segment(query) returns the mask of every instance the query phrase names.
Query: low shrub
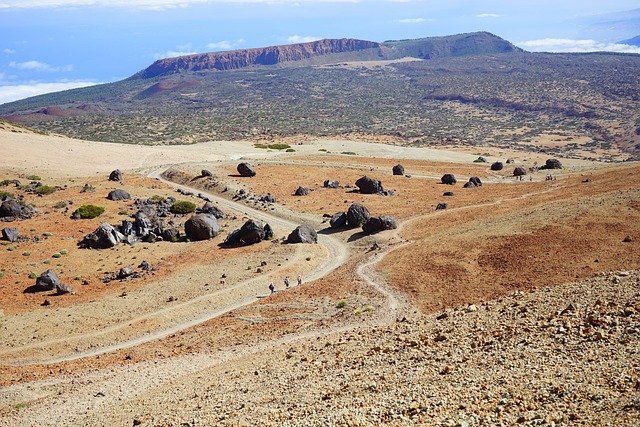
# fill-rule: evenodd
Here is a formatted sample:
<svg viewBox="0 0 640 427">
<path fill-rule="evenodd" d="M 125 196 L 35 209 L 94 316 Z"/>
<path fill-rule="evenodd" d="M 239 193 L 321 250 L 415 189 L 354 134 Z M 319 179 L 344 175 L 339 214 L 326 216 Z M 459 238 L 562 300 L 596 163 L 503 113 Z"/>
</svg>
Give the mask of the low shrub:
<svg viewBox="0 0 640 427">
<path fill-rule="evenodd" d="M 14 194 L 10 192 L 4 191 L 0 191 L 0 199 L 12 199 L 14 198 Z"/>
<path fill-rule="evenodd" d="M 275 144 L 270 144 L 269 143 L 268 148 L 272 149 L 281 150 L 290 148 L 289 144 L 277 143 Z"/>
<path fill-rule="evenodd" d="M 342 308 L 346 307 L 347 303 L 347 301 L 345 300 L 341 300 L 337 303 L 336 307 L 338 308 Z"/>
<path fill-rule="evenodd" d="M 74 213 L 79 215 L 83 219 L 91 219 L 95 218 L 104 213 L 105 209 L 99 206 L 88 204 L 90 205 L 83 205 L 78 208 Z"/>
<path fill-rule="evenodd" d="M 193 203 L 188 201 L 177 201 L 170 207 L 170 211 L 175 214 L 185 214 L 190 213 L 195 211 L 196 207 L 197 206 Z"/>
<path fill-rule="evenodd" d="M 37 175 L 30 175 L 26 177 L 28 180 L 35 181 L 40 181 L 41 179 L 41 177 Z"/>
<path fill-rule="evenodd" d="M 46 185 L 43 185 L 36 188 L 35 191 L 38 195 L 45 195 L 54 193 L 57 189 L 54 187 Z"/>
<path fill-rule="evenodd" d="M 64 255 L 68 254 L 68 250 L 64 249 L 63 249 L 59 251 L 60 253 L 60 254 Z"/>
<path fill-rule="evenodd" d="M 56 209 L 61 209 L 66 207 L 67 206 L 67 202 L 65 201 L 59 201 L 53 206 L 55 210 Z"/>
<path fill-rule="evenodd" d="M 295 152 L 296 150 L 292 148 L 289 148 L 285 151 L 288 152 Z"/>
</svg>

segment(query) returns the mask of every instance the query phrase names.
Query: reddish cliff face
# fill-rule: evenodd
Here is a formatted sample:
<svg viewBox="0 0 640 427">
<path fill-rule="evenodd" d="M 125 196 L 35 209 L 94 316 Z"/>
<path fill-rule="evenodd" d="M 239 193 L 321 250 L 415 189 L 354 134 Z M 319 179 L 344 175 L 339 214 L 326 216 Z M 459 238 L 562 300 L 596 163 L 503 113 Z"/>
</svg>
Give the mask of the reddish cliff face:
<svg viewBox="0 0 640 427">
<path fill-rule="evenodd" d="M 240 68 L 253 65 L 272 65 L 285 62 L 302 60 L 327 54 L 349 52 L 380 47 L 378 43 L 374 42 L 352 39 L 326 39 L 313 42 L 233 51 L 198 54 L 158 60 L 138 75 L 139 77 L 146 78 L 177 73 L 183 71 L 216 70 L 227 70 Z"/>
</svg>

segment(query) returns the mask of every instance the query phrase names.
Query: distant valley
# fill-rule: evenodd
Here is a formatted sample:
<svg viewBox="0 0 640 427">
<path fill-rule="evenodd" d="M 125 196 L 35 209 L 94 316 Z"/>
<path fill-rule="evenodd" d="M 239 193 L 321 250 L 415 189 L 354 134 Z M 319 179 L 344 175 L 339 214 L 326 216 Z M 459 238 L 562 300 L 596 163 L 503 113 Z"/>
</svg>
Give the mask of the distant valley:
<svg viewBox="0 0 640 427">
<path fill-rule="evenodd" d="M 189 56 L 160 60 L 127 79 L 118 82 L 34 97 L 0 106 L 0 117 L 47 132 L 91 140 L 140 144 L 189 144 L 212 140 L 329 137 L 382 138 L 397 144 L 416 146 L 487 146 L 542 150 L 550 154 L 604 160 L 624 160 L 640 158 L 639 74 L 640 55 L 603 53 L 581 54 L 529 53 L 490 33 L 478 33 L 379 43 L 352 39 L 326 40 L 311 43 Z"/>
</svg>

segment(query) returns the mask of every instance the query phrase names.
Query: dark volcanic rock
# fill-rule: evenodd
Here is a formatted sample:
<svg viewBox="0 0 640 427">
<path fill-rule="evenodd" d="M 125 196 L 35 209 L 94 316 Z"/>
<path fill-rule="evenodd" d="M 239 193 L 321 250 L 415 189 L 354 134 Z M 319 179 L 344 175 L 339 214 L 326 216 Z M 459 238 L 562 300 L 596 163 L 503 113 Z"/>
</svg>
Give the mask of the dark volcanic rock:
<svg viewBox="0 0 640 427">
<path fill-rule="evenodd" d="M 168 229 L 167 229 L 162 232 L 162 236 L 163 240 L 171 242 L 176 242 L 180 240 L 180 232 L 178 229 L 174 228 L 170 228 Z"/>
<path fill-rule="evenodd" d="M 256 175 L 256 172 L 254 167 L 248 163 L 244 162 L 237 165 L 237 170 L 240 175 L 244 177 L 252 177 Z"/>
<path fill-rule="evenodd" d="M 119 201 L 132 199 L 129 193 L 124 190 L 120 189 L 115 189 L 117 190 L 113 190 L 108 194 L 107 199 L 114 201 Z"/>
<path fill-rule="evenodd" d="M 264 225 L 264 234 L 265 232 L 264 239 L 267 240 L 271 239 L 274 237 L 274 233 L 272 228 L 268 223 Z"/>
<path fill-rule="evenodd" d="M 116 169 L 110 173 L 109 178 L 110 181 L 122 181 L 123 177 L 123 176 L 120 170 Z"/>
<path fill-rule="evenodd" d="M 307 225 L 300 225 L 295 229 L 291 232 L 287 238 L 287 243 L 317 243 L 317 232 L 311 227 Z"/>
<path fill-rule="evenodd" d="M 392 171 L 393 175 L 404 175 L 405 171 L 404 172 L 404 167 L 400 164 L 396 164 L 398 165 L 393 166 Z"/>
<path fill-rule="evenodd" d="M 332 216 L 330 220 L 330 224 L 331 228 L 340 228 L 346 226 L 347 222 L 347 214 L 344 212 L 338 212 Z"/>
<path fill-rule="evenodd" d="M 441 202 L 436 206 L 436 210 L 443 210 L 447 208 L 448 206 L 446 202 Z"/>
<path fill-rule="evenodd" d="M 519 166 L 514 169 L 513 176 L 523 176 L 527 174 L 525 167 Z"/>
<path fill-rule="evenodd" d="M 349 208 L 347 214 L 347 222 L 350 227 L 361 227 L 371 216 L 367 208 L 363 205 L 357 203 L 353 203 Z"/>
<path fill-rule="evenodd" d="M 359 189 L 361 193 L 366 194 L 375 194 L 382 193 L 384 190 L 380 181 L 376 179 L 367 177 L 368 176 L 363 176 L 357 180 L 355 184 Z"/>
<path fill-rule="evenodd" d="M 69 294 L 75 294 L 75 289 L 71 286 L 67 284 L 62 283 L 58 283 L 55 287 L 57 296 L 58 295 Z"/>
<path fill-rule="evenodd" d="M 332 188 L 336 189 L 341 188 L 338 181 L 325 180 L 323 184 L 324 187 L 327 188 Z"/>
<path fill-rule="evenodd" d="M 457 183 L 457 181 L 454 175 L 452 174 L 446 174 L 442 176 L 441 181 L 444 184 L 452 185 Z"/>
<path fill-rule="evenodd" d="M 309 194 L 310 193 L 310 189 L 306 187 L 299 186 L 295 191 L 294 194 L 296 196 L 305 196 Z"/>
<path fill-rule="evenodd" d="M 211 172 L 205 169 L 201 170 L 201 176 L 204 177 L 211 177 L 214 175 Z"/>
<path fill-rule="evenodd" d="M 443 196 L 450 197 L 456 196 L 455 195 L 455 193 L 450 191 L 448 191 L 443 193 Z"/>
<path fill-rule="evenodd" d="M 214 205 L 210 202 L 206 202 L 203 206 L 203 207 L 198 209 L 197 212 L 200 213 L 210 214 L 214 216 L 218 219 L 222 219 L 225 215 L 223 211 Z"/>
<path fill-rule="evenodd" d="M 20 217 L 21 211 L 21 206 L 14 200 L 6 200 L 0 204 L 0 217 L 6 218 L 9 217 L 14 217 L 16 218 Z"/>
<path fill-rule="evenodd" d="M 236 229 L 228 234 L 224 241 L 223 245 L 233 245 L 241 243 L 241 231 L 240 229 Z"/>
<path fill-rule="evenodd" d="M 545 169 L 562 169 L 562 165 L 560 161 L 556 159 L 547 159 L 545 165 Z"/>
<path fill-rule="evenodd" d="M 477 186 L 473 183 L 475 182 L 470 181 L 468 182 L 466 182 L 463 186 L 463 188 L 474 188 Z"/>
<path fill-rule="evenodd" d="M 268 195 L 261 196 L 259 199 L 259 201 L 266 203 L 276 203 L 277 201 L 277 199 L 273 196 L 270 194 L 266 194 Z"/>
<path fill-rule="evenodd" d="M 382 228 L 382 223 L 379 217 L 370 217 L 362 226 L 363 232 L 367 234 L 372 234 L 381 230 Z"/>
<path fill-rule="evenodd" d="M 379 218 L 382 224 L 382 230 L 387 230 L 396 229 L 397 227 L 397 223 L 394 217 L 388 216 L 384 215 L 386 216 L 380 216 Z"/>
<path fill-rule="evenodd" d="M 492 164 L 490 168 L 490 169 L 494 171 L 499 171 L 503 169 L 504 168 L 504 164 L 501 162 L 497 161 L 493 163 Z"/>
<path fill-rule="evenodd" d="M 10 242 L 17 242 L 19 237 L 19 232 L 18 228 L 3 228 L 2 231 L 2 238 Z"/>
<path fill-rule="evenodd" d="M 247 244 L 251 244 L 258 243 L 265 239 L 265 233 L 264 226 L 261 222 L 253 220 L 247 220 L 240 229 L 240 240 Z"/>
<path fill-rule="evenodd" d="M 185 223 L 185 233 L 189 239 L 195 241 L 211 239 L 219 233 L 220 229 L 216 219 L 213 215 L 207 214 L 197 214 L 189 218 Z"/>
<path fill-rule="evenodd" d="M 49 269 L 42 273 L 36 280 L 36 284 L 30 288 L 34 292 L 48 291 L 52 290 L 57 286 L 61 284 L 61 282 L 57 274 L 53 270 Z"/>
<path fill-rule="evenodd" d="M 93 232 L 86 235 L 78 245 L 83 248 L 104 249 L 116 246 L 119 242 L 123 241 L 124 237 L 122 234 L 111 225 L 107 223 L 103 223 Z"/>
<path fill-rule="evenodd" d="M 480 178 L 476 176 L 472 176 L 471 178 L 470 176 L 469 182 L 473 183 L 476 187 L 478 187 L 482 186 L 482 183 Z"/>
</svg>

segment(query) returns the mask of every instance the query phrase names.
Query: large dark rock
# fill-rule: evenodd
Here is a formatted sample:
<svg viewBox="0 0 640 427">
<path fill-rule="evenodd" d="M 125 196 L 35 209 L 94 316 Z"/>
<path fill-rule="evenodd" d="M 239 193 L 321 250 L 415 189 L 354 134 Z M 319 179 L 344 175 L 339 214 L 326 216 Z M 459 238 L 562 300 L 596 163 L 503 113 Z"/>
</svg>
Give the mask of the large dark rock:
<svg viewBox="0 0 640 427">
<path fill-rule="evenodd" d="M 228 234 L 224 241 L 223 245 L 233 245 L 241 243 L 241 231 L 240 229 L 236 229 Z"/>
<path fill-rule="evenodd" d="M 447 209 L 448 205 L 446 202 L 441 202 L 437 204 L 436 209 L 437 210 L 442 210 Z"/>
<path fill-rule="evenodd" d="M 241 176 L 246 177 L 252 177 L 256 175 L 256 172 L 254 167 L 248 163 L 244 162 L 238 164 L 237 169 L 238 172 Z"/>
<path fill-rule="evenodd" d="M 36 284 L 28 289 L 34 292 L 48 291 L 52 290 L 57 286 L 61 284 L 61 282 L 57 274 L 53 270 L 49 269 L 42 273 L 36 280 Z"/>
<path fill-rule="evenodd" d="M 14 217 L 16 218 L 20 217 L 21 211 L 21 206 L 14 200 L 6 200 L 0 204 L 0 217 L 6 218 L 9 217 Z"/>
<path fill-rule="evenodd" d="M 361 227 L 371 216 L 367 208 L 363 205 L 357 203 L 353 203 L 349 208 L 347 212 L 347 224 L 351 227 Z"/>
<path fill-rule="evenodd" d="M 211 177 L 214 175 L 208 170 L 204 169 L 202 170 L 201 171 L 201 176 L 204 177 Z"/>
<path fill-rule="evenodd" d="M 108 194 L 107 199 L 114 201 L 119 201 L 132 199 L 129 193 L 124 190 L 120 189 L 115 189 L 117 190 L 113 190 Z"/>
<path fill-rule="evenodd" d="M 336 228 L 340 228 L 346 226 L 347 222 L 347 214 L 344 212 L 338 212 L 331 217 L 330 222 L 330 227 L 336 229 Z"/>
<path fill-rule="evenodd" d="M 396 164 L 398 165 L 393 166 L 392 171 L 393 175 L 404 175 L 405 171 L 404 172 L 404 167 L 400 164 Z"/>
<path fill-rule="evenodd" d="M 75 294 L 75 289 L 71 286 L 67 284 L 61 283 L 60 283 L 55 286 L 57 296 L 58 295 L 71 294 Z"/>
<path fill-rule="evenodd" d="M 527 174 L 526 170 L 523 166 L 519 166 L 514 169 L 513 176 L 523 176 Z"/>
<path fill-rule="evenodd" d="M 116 169 L 110 173 L 109 178 L 110 181 L 122 181 L 123 177 L 123 176 L 120 170 Z"/>
<path fill-rule="evenodd" d="M 274 235 L 274 232 L 271 226 L 268 223 L 264 225 L 264 230 L 265 234 L 264 239 L 266 240 L 273 239 Z"/>
<path fill-rule="evenodd" d="M 185 235 L 191 240 L 195 241 L 211 239 L 216 236 L 220 232 L 220 228 L 215 217 L 209 214 L 195 214 L 185 222 Z"/>
<path fill-rule="evenodd" d="M 203 206 L 203 207 L 198 209 L 197 212 L 200 213 L 210 214 L 214 216 L 218 219 L 222 219 L 225 215 L 223 211 L 216 206 L 214 205 L 210 202 L 206 202 Z"/>
<path fill-rule="evenodd" d="M 454 175 L 452 174 L 444 174 L 441 179 L 441 182 L 444 184 L 452 185 L 457 183 L 457 181 Z"/>
<path fill-rule="evenodd" d="M 103 223 L 93 232 L 86 235 L 79 244 L 80 247 L 84 248 L 103 249 L 110 248 L 115 246 L 124 239 L 123 235 L 111 225 L 107 223 Z"/>
<path fill-rule="evenodd" d="M 463 188 L 475 188 L 476 186 L 475 182 L 469 181 L 467 182 L 463 185 Z"/>
<path fill-rule="evenodd" d="M 562 169 L 562 165 L 560 161 L 557 159 L 547 159 L 545 165 L 545 169 Z"/>
<path fill-rule="evenodd" d="M 499 171 L 503 169 L 504 168 L 504 164 L 502 162 L 498 161 L 497 161 L 493 163 L 492 164 L 490 168 L 493 171 Z"/>
<path fill-rule="evenodd" d="M 253 244 L 258 243 L 265 239 L 265 233 L 264 226 L 261 222 L 249 219 L 251 220 L 246 221 L 240 229 L 240 240 L 246 244 Z"/>
<path fill-rule="evenodd" d="M 363 232 L 367 234 L 372 234 L 381 230 L 382 228 L 382 223 L 379 217 L 370 217 L 362 226 Z"/>
<path fill-rule="evenodd" d="M 287 239 L 287 243 L 317 243 L 317 232 L 311 227 L 307 225 L 300 225 L 290 233 Z"/>
<path fill-rule="evenodd" d="M 380 181 L 376 179 L 364 176 L 357 180 L 355 184 L 359 189 L 361 193 L 366 194 L 375 194 L 382 193 L 384 190 Z"/>
<path fill-rule="evenodd" d="M 323 184 L 324 187 L 327 188 L 332 188 L 336 189 L 341 188 L 338 181 L 325 180 Z"/>
<path fill-rule="evenodd" d="M 295 191 L 294 194 L 296 196 L 306 196 L 310 193 L 310 189 L 306 187 L 299 186 Z"/>
<path fill-rule="evenodd" d="M 180 232 L 178 229 L 174 228 L 170 228 L 163 231 L 161 235 L 162 235 L 163 240 L 171 242 L 176 242 L 180 240 Z"/>
<path fill-rule="evenodd" d="M 388 216 L 384 215 L 386 216 L 380 216 L 379 218 L 381 222 L 382 226 L 382 230 L 387 230 L 396 229 L 397 227 L 397 223 L 394 217 Z"/>
<path fill-rule="evenodd" d="M 471 176 L 468 182 L 472 183 L 477 187 L 483 186 L 480 178 L 476 176 Z"/>
<path fill-rule="evenodd" d="M 2 238 L 10 242 L 17 242 L 19 237 L 19 233 L 18 228 L 3 228 L 2 231 Z"/>
</svg>

